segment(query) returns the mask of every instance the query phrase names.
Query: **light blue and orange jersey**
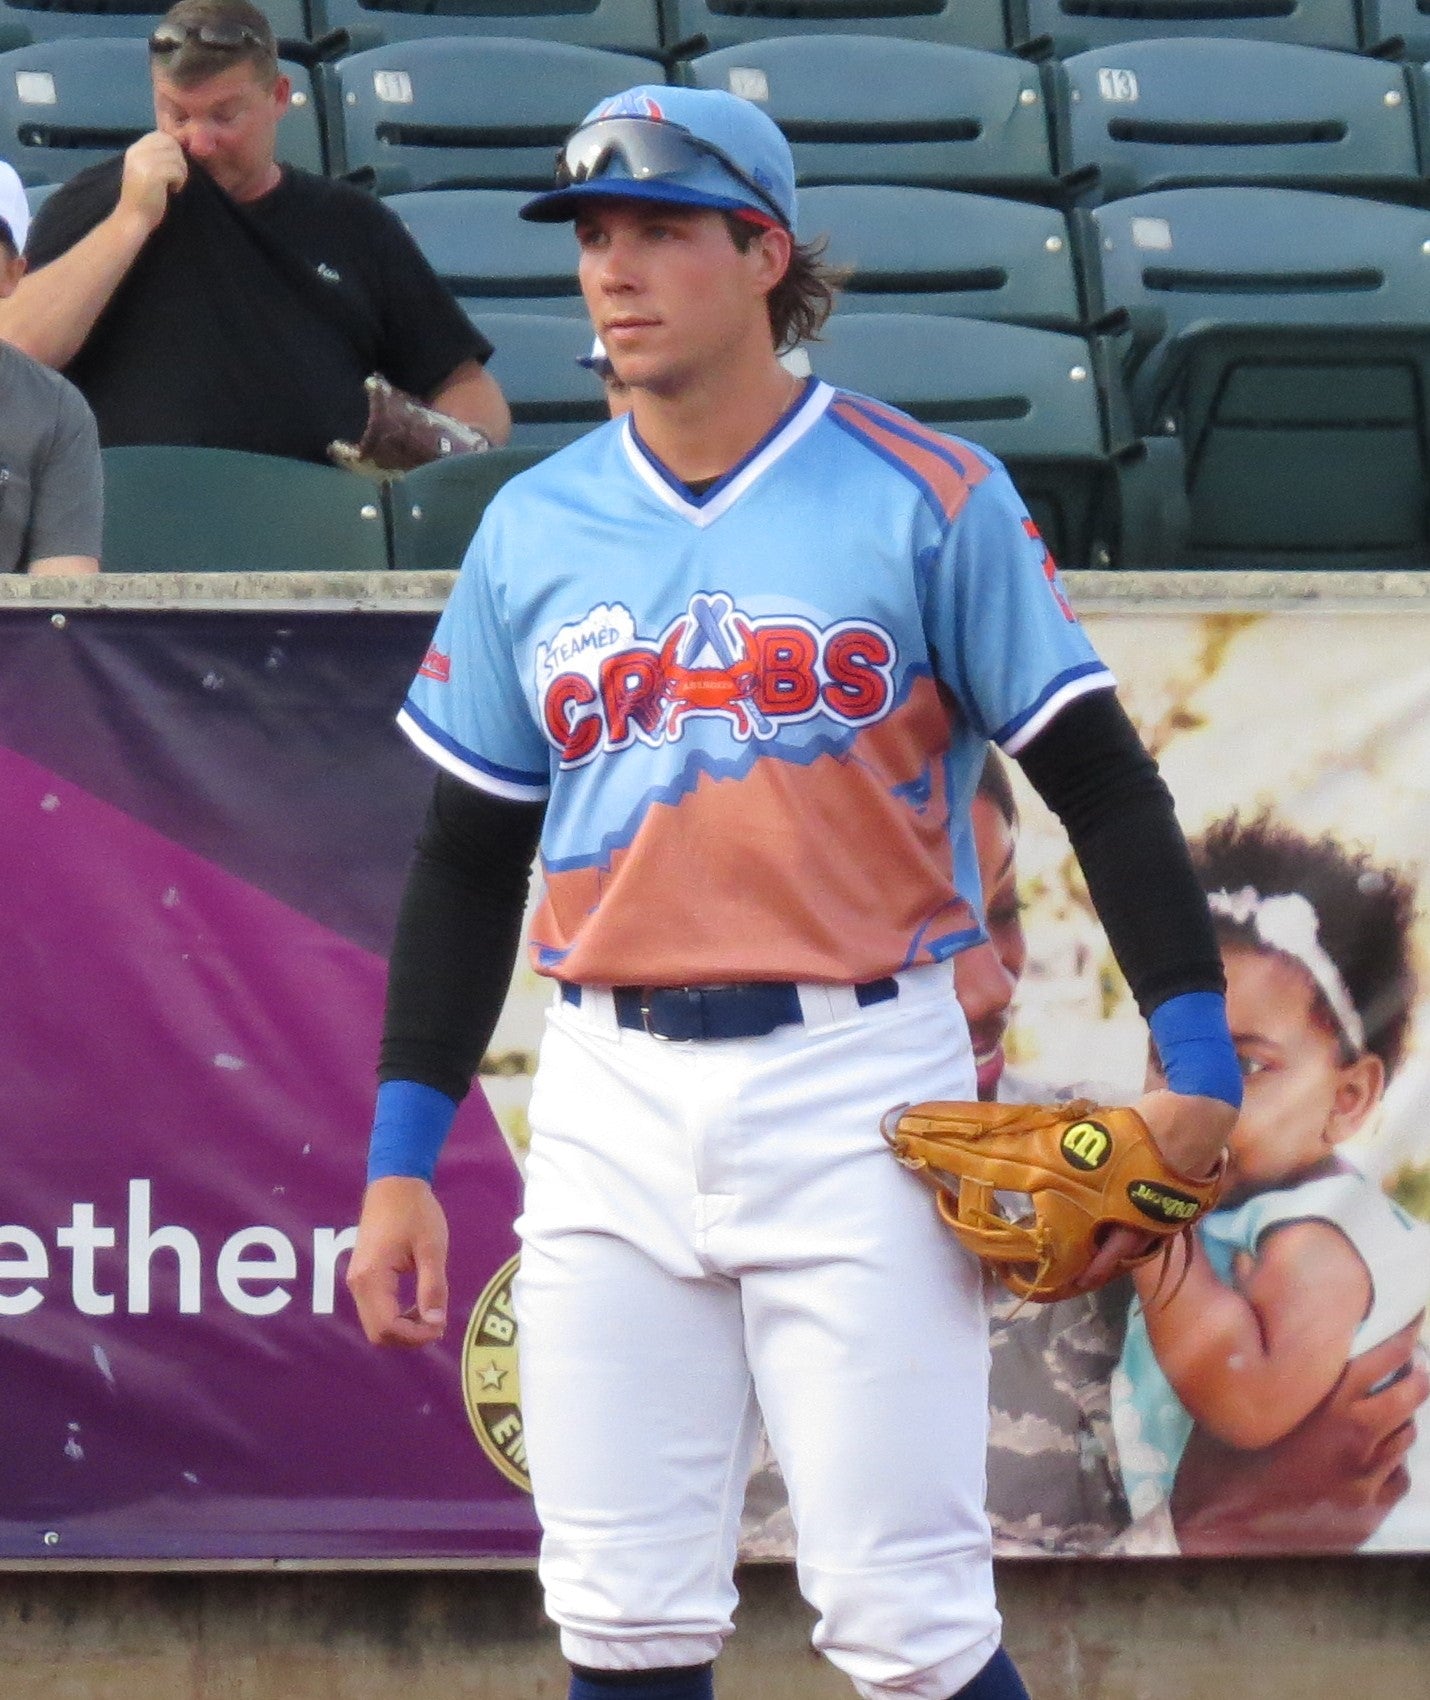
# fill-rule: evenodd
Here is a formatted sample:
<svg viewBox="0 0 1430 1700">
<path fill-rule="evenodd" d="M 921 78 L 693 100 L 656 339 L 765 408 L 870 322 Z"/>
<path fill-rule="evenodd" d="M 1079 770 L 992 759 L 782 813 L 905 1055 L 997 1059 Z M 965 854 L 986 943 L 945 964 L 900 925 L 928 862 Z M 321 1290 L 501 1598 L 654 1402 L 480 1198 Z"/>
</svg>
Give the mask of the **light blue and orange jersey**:
<svg viewBox="0 0 1430 1700">
<path fill-rule="evenodd" d="M 498 797 L 548 801 L 541 850 L 546 892 L 531 933 L 536 967 L 567 981 L 592 984 L 687 984 L 769 979 L 854 983 L 948 957 L 981 937 L 968 810 L 988 740 L 1014 754 L 1073 697 L 1113 683 L 1068 606 L 1053 565 L 1003 467 L 978 448 L 927 429 L 892 408 L 811 380 L 800 399 L 742 463 L 697 499 L 642 444 L 629 417 L 599 429 L 505 485 L 486 512 L 400 719 L 412 739 L 445 768 Z"/>
</svg>

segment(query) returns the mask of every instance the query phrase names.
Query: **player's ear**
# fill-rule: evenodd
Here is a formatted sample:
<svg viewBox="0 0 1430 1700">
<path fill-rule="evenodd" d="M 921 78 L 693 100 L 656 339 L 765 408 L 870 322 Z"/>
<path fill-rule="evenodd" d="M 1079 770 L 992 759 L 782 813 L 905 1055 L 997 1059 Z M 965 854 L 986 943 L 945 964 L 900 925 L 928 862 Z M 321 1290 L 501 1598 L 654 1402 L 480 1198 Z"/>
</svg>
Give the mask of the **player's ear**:
<svg viewBox="0 0 1430 1700">
<path fill-rule="evenodd" d="M 1337 1145 L 1361 1129 L 1371 1113 L 1380 1103 L 1385 1088 L 1385 1071 L 1382 1059 L 1368 1051 L 1340 1069 L 1325 1136 L 1327 1145 Z"/>
<path fill-rule="evenodd" d="M 793 254 L 793 238 L 790 232 L 781 227 L 770 225 L 762 228 L 755 248 L 760 260 L 758 279 L 761 289 L 766 293 L 775 288 L 788 272 Z"/>
</svg>

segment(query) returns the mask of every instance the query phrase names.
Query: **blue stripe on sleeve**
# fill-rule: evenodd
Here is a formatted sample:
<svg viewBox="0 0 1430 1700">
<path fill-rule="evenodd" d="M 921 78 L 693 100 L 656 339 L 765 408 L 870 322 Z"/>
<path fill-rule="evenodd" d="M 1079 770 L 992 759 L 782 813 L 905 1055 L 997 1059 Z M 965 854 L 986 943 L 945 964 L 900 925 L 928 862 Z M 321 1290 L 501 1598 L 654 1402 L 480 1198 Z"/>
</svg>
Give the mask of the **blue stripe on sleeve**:
<svg viewBox="0 0 1430 1700">
<path fill-rule="evenodd" d="M 409 695 L 403 706 L 403 710 L 421 730 L 437 744 L 477 771 L 507 783 L 544 791 L 549 787 L 550 775 L 548 771 L 533 772 L 512 768 L 486 759 L 463 745 L 446 730 L 422 711 Z"/>
</svg>

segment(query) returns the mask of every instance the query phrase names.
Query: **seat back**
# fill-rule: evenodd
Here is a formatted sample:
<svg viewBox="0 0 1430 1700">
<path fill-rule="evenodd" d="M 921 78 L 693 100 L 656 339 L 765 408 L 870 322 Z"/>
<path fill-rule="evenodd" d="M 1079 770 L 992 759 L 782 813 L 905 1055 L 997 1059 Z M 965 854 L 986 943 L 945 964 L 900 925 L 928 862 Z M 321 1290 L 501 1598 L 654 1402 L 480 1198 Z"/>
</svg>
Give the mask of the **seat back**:
<svg viewBox="0 0 1430 1700">
<path fill-rule="evenodd" d="M 62 5 L 29 3 L 25 0 L 0 0 L 0 50 L 66 37 L 130 36 L 146 41 L 167 10 L 152 0 L 68 0 Z M 267 16 L 279 43 L 306 41 L 308 28 L 306 0 L 254 0 Z"/>
<path fill-rule="evenodd" d="M 336 174 L 363 174 L 382 194 L 441 187 L 550 188 L 556 150 L 584 114 L 603 99 L 639 82 L 664 82 L 663 68 L 654 61 L 563 43 L 496 38 L 430 38 L 371 49 L 320 67 Z"/>
<path fill-rule="evenodd" d="M 1401 55 L 1407 62 L 1419 65 L 1430 59 L 1430 0 L 1361 0 L 1363 42 L 1368 51 L 1382 44 L 1395 40 L 1402 44 Z"/>
<path fill-rule="evenodd" d="M 800 233 L 805 239 L 827 234 L 826 262 L 849 271 L 840 289 L 844 308 L 859 312 L 923 312 L 998 319 L 1065 330 L 1079 330 L 1084 320 L 1072 245 L 1065 216 L 1054 208 L 949 190 L 859 184 L 809 188 L 800 194 Z"/>
<path fill-rule="evenodd" d="M 478 322 L 496 350 L 487 364 L 510 405 L 513 422 L 509 445 L 514 448 L 550 450 L 585 434 L 609 417 L 605 393 L 598 378 L 578 362 L 590 352 L 592 334 L 589 319 L 525 313 L 482 313 Z"/>
<path fill-rule="evenodd" d="M 1092 214 L 1099 235 L 1101 299 L 1129 316 L 1122 346 L 1139 428 L 1180 439 L 1186 464 L 1190 561 L 1211 566 L 1381 567 L 1430 565 L 1430 318 L 1425 311 L 1430 275 L 1430 211 L 1303 191 L 1231 187 L 1167 190 L 1111 203 Z"/>
<path fill-rule="evenodd" d="M 482 453 L 449 457 L 416 469 L 390 484 L 388 494 L 392 531 L 392 565 L 398 570 L 454 570 L 460 566 L 487 504 L 507 480 L 541 460 L 548 451 L 537 448 L 501 448 Z"/>
<path fill-rule="evenodd" d="M 1062 97 L 1057 103 L 1057 154 L 1064 171 L 1096 167 L 1102 198 L 1195 182 L 1256 182 L 1329 186 L 1354 192 L 1419 191 L 1419 151 L 1405 67 L 1324 49 L 1268 41 L 1187 39 L 1122 43 L 1067 59 L 1059 69 Z"/>
<path fill-rule="evenodd" d="M 1003 51 L 1007 43 L 1002 0 L 662 0 L 663 38 L 668 49 L 678 49 L 698 37 L 715 50 L 772 36 L 814 38 L 828 34 L 884 35 Z"/>
<path fill-rule="evenodd" d="M 114 36 L 91 39 L 63 37 L 0 54 L 0 151 L 28 182 L 60 182 L 124 149 L 155 126 L 154 107 L 146 42 L 139 38 Z M 280 67 L 293 80 L 293 102 L 279 125 L 277 155 L 283 162 L 321 173 L 325 166 L 316 101 L 308 68 L 283 60 Z"/>
<path fill-rule="evenodd" d="M 1007 56 L 959 46 L 846 34 L 761 39 L 691 59 L 681 72 L 695 86 L 728 90 L 759 102 L 788 136 L 800 183 L 879 182 L 980 188 L 993 192 L 1049 188 L 1053 180 L 1049 127 L 1038 68 Z"/>
<path fill-rule="evenodd" d="M 406 0 L 310 0 L 314 39 L 339 32 L 349 50 L 360 51 L 376 46 L 433 37 L 460 37 L 541 39 L 652 55 L 661 49 L 657 0 Z"/>
<path fill-rule="evenodd" d="M 333 467 L 234 450 L 163 446 L 107 448 L 103 451 L 105 506 L 101 568 L 106 571 L 284 571 L 385 570 L 391 566 L 381 492 L 368 480 Z"/>
<path fill-rule="evenodd" d="M 1043 42 L 1062 58 L 1122 42 L 1153 38 L 1206 36 L 1245 39 L 1269 39 L 1355 51 L 1359 44 L 1359 26 L 1355 0 L 1010 0 L 1009 34 L 1015 49 Z"/>
<path fill-rule="evenodd" d="M 968 439 L 1005 461 L 1054 557 L 1068 565 L 1100 564 L 1111 549 L 1103 529 L 1110 494 L 1111 470 L 1092 351 L 1083 337 L 985 320 L 904 313 L 837 312 L 828 322 L 825 339 L 809 349 L 815 374 L 842 388 L 876 396 L 938 430 Z"/>
<path fill-rule="evenodd" d="M 518 209 L 530 198 L 525 190 L 440 189 L 393 195 L 385 202 L 409 230 L 429 263 L 480 325 L 487 312 L 549 313 L 570 317 L 584 311 L 576 274 L 577 250 L 568 224 L 535 224 L 518 219 Z"/>
</svg>

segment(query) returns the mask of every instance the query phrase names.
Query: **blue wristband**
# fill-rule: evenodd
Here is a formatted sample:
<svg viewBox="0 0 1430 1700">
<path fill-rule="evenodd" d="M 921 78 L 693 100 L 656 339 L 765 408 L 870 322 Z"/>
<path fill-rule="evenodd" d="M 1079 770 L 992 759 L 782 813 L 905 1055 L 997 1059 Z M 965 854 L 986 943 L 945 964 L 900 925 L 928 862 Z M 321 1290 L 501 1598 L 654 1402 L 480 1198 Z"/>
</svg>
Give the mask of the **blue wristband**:
<svg viewBox="0 0 1430 1700">
<path fill-rule="evenodd" d="M 381 1178 L 400 1176 L 432 1180 L 437 1158 L 455 1117 L 457 1105 L 450 1097 L 434 1088 L 407 1080 L 393 1080 L 379 1084 L 369 1152 L 367 1178 L 369 1183 Z"/>
<path fill-rule="evenodd" d="M 1238 1109 L 1242 1101 L 1243 1079 L 1227 1022 L 1224 996 L 1214 992 L 1192 992 L 1173 997 L 1156 1008 L 1147 1020 L 1169 1089 L 1180 1094 L 1216 1098 Z"/>
</svg>

